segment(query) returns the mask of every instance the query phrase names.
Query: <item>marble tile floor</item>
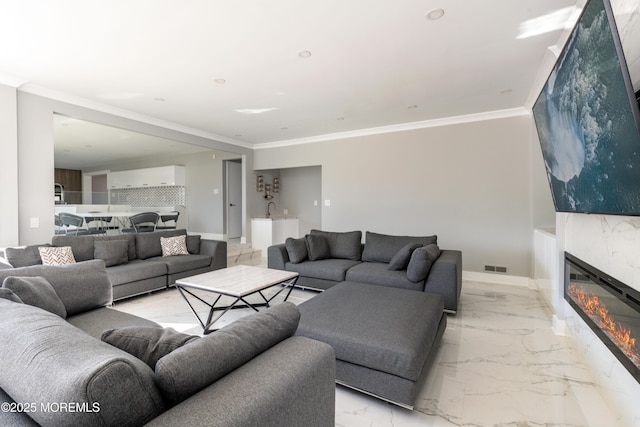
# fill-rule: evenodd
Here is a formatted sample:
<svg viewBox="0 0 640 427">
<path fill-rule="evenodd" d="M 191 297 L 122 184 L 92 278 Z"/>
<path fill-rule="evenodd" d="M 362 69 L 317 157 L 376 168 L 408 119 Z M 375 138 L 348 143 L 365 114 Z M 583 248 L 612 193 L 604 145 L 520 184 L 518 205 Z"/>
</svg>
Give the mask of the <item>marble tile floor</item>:
<svg viewBox="0 0 640 427">
<path fill-rule="evenodd" d="M 523 287 L 464 281 L 460 312 L 448 317 L 448 324 L 439 351 L 413 411 L 398 407 L 341 386 L 336 388 L 336 426 L 354 427 L 365 426 L 435 426 L 496 426 L 513 427 L 592 426 L 596 427 L 625 426 L 605 403 L 591 372 L 583 361 L 571 338 L 553 335 L 549 313 L 537 291 Z M 199 334 L 202 330 L 176 288 L 115 303 L 114 308 L 145 317 L 183 332 Z M 294 290 L 289 300 L 297 304 L 317 294 L 310 291 Z M 232 311 L 220 320 L 220 327 L 252 311 L 242 309 Z"/>
</svg>

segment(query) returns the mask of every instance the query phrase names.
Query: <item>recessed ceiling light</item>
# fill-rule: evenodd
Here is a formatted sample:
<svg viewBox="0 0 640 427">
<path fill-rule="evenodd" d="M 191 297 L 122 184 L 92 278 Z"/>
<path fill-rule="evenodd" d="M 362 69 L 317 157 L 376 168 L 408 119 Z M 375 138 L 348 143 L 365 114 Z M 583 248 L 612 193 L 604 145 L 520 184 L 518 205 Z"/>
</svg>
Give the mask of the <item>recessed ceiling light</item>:
<svg viewBox="0 0 640 427">
<path fill-rule="evenodd" d="M 430 10 L 426 15 L 427 19 L 432 21 L 437 20 L 443 17 L 445 13 L 444 9 L 438 8 L 436 9 Z"/>
<path fill-rule="evenodd" d="M 225 84 L 226 82 L 227 81 L 223 78 L 216 78 L 214 81 L 215 83 L 220 84 Z"/>
<path fill-rule="evenodd" d="M 302 58 L 308 58 L 312 56 L 312 54 L 311 52 L 307 50 L 303 50 L 303 51 L 298 52 L 298 56 Z"/>
</svg>

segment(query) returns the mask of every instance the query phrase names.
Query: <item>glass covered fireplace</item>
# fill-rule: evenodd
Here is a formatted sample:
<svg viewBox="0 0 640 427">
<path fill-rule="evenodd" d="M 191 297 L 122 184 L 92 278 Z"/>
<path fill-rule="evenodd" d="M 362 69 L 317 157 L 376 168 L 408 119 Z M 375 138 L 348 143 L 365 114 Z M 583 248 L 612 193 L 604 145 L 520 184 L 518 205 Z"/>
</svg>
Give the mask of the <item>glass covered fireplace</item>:
<svg viewBox="0 0 640 427">
<path fill-rule="evenodd" d="M 565 252 L 565 275 L 564 296 L 566 300 L 637 381 L 640 382 L 640 293 L 570 254 Z"/>
</svg>

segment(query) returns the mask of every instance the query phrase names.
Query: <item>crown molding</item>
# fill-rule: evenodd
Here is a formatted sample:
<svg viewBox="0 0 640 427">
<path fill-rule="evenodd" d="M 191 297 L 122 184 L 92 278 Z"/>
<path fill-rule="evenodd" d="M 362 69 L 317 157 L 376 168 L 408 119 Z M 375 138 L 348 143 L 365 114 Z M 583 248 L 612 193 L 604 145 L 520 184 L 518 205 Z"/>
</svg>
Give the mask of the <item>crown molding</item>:
<svg viewBox="0 0 640 427">
<path fill-rule="evenodd" d="M 531 111 L 523 107 L 508 109 L 458 116 L 415 122 L 371 128 L 357 130 L 296 139 L 254 144 L 253 148 L 257 150 L 290 146 L 329 141 L 348 138 L 381 134 L 428 128 L 483 121 L 507 118 L 530 115 Z"/>
</svg>

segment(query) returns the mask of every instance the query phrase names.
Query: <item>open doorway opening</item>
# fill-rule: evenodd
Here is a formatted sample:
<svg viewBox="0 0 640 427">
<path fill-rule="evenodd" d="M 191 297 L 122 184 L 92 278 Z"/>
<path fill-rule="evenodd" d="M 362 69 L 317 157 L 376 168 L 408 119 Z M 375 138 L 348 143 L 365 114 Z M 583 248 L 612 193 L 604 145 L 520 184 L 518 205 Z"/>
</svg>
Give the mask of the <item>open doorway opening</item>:
<svg viewBox="0 0 640 427">
<path fill-rule="evenodd" d="M 242 216 L 243 208 L 242 185 L 242 159 L 224 160 L 225 180 L 226 189 L 225 193 L 226 199 L 226 225 L 227 237 L 229 241 L 239 241 L 242 237 Z"/>
</svg>

